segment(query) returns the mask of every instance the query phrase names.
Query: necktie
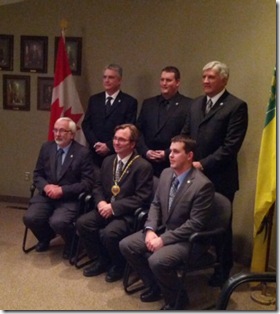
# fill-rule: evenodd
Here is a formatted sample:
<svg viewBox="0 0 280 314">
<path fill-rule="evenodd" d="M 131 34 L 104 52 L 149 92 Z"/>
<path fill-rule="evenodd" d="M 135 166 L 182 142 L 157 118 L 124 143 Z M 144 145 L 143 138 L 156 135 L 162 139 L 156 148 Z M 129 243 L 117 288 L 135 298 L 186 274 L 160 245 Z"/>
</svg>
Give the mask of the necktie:
<svg viewBox="0 0 280 314">
<path fill-rule="evenodd" d="M 165 107 L 165 110 L 168 111 L 169 107 L 170 109 L 171 103 L 167 100 L 166 99 L 164 103 Z"/>
<path fill-rule="evenodd" d="M 62 166 L 62 155 L 64 154 L 64 150 L 61 148 L 57 151 L 56 158 L 56 176 L 57 180 L 59 178 Z"/>
<path fill-rule="evenodd" d="M 110 110 L 111 106 L 111 101 L 113 98 L 109 96 L 110 97 L 107 97 L 105 106 L 105 110 L 106 114 L 108 114 Z"/>
<path fill-rule="evenodd" d="M 206 105 L 206 107 L 205 114 L 209 114 L 208 113 L 211 109 L 213 107 L 213 103 L 211 99 L 209 99 Z"/>
<path fill-rule="evenodd" d="M 119 181 L 120 178 L 122 173 L 123 165 L 123 163 L 120 159 L 117 165 L 116 174 L 116 181 Z"/>
<path fill-rule="evenodd" d="M 170 210 L 173 200 L 176 194 L 179 183 L 179 181 L 175 176 L 173 179 L 169 193 L 169 201 L 168 210 Z"/>
</svg>

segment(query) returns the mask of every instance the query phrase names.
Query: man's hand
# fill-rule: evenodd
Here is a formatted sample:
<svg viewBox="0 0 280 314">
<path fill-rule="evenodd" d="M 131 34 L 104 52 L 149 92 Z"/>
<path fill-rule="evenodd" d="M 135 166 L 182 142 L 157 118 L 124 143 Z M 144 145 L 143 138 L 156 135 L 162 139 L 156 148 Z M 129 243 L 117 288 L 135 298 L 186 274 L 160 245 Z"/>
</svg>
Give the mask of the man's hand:
<svg viewBox="0 0 280 314">
<path fill-rule="evenodd" d="M 199 170 L 203 171 L 204 170 L 200 162 L 194 162 L 192 163 L 193 167 L 197 168 Z"/>
<path fill-rule="evenodd" d="M 161 161 L 165 160 L 165 151 L 163 150 L 148 150 L 146 154 L 147 159 L 157 162 L 161 162 Z"/>
<path fill-rule="evenodd" d="M 113 210 L 111 204 L 106 202 L 107 201 L 102 201 L 98 203 L 97 208 L 99 213 L 102 217 L 106 219 L 110 218 L 113 214 Z"/>
<path fill-rule="evenodd" d="M 104 156 L 108 155 L 109 151 L 110 151 L 108 147 L 105 143 L 99 142 L 97 142 L 94 146 L 94 148 L 97 154 L 102 155 L 100 156 Z"/>
<path fill-rule="evenodd" d="M 44 191 L 49 198 L 54 199 L 59 199 L 63 196 L 63 192 L 61 187 L 57 185 L 52 184 L 48 184 L 44 187 Z"/>
<path fill-rule="evenodd" d="M 147 230 L 146 232 L 145 243 L 148 250 L 148 251 L 153 252 L 163 247 L 163 242 L 161 238 L 153 231 L 151 230 Z"/>
</svg>

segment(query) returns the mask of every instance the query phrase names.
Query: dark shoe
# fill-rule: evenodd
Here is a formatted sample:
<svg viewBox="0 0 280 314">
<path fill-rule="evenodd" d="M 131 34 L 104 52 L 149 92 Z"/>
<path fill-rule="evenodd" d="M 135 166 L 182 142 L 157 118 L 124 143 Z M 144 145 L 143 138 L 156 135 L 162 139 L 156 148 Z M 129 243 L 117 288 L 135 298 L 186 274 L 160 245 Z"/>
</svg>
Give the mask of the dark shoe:
<svg viewBox="0 0 280 314">
<path fill-rule="evenodd" d="M 162 297 L 160 289 L 157 287 L 155 288 L 150 288 L 144 292 L 140 295 L 140 300 L 143 302 L 152 302 L 160 300 Z"/>
<path fill-rule="evenodd" d="M 105 280 L 108 282 L 114 282 L 121 279 L 123 277 L 124 269 L 117 266 L 113 265 L 109 270 L 106 275 Z"/>
<path fill-rule="evenodd" d="M 38 242 L 35 248 L 36 251 L 39 252 L 47 251 L 49 249 L 49 245 L 50 241 L 44 241 L 42 242 Z"/>
<path fill-rule="evenodd" d="M 84 269 L 83 271 L 83 275 L 87 277 L 96 276 L 106 271 L 106 265 L 103 264 L 99 261 L 97 261 L 92 264 Z"/>
<path fill-rule="evenodd" d="M 166 304 L 159 310 L 184 310 L 188 301 L 188 296 L 185 290 L 183 290 L 185 289 L 181 290 L 179 298 L 178 298 L 177 302 Z"/>
</svg>

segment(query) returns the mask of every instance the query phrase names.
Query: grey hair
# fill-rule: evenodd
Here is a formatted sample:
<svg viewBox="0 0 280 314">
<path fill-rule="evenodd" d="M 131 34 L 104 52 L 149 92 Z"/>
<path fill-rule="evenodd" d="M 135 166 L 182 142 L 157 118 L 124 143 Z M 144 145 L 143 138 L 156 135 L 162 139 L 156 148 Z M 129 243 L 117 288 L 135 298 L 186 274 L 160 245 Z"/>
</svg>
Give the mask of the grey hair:
<svg viewBox="0 0 280 314">
<path fill-rule="evenodd" d="M 76 132 L 77 128 L 76 124 L 73 120 L 68 117 L 62 117 L 58 118 L 56 122 L 62 121 L 66 121 L 70 124 L 68 124 L 70 130 L 74 135 Z"/>
<path fill-rule="evenodd" d="M 219 61 L 212 61 L 208 63 L 203 67 L 203 71 L 211 69 L 213 69 L 218 72 L 221 78 L 229 79 L 229 69 L 227 65 Z"/>
<path fill-rule="evenodd" d="M 104 71 L 107 69 L 113 70 L 118 73 L 119 77 L 122 78 L 123 72 L 123 70 L 121 66 L 116 64 L 111 64 L 107 65 L 104 69 Z"/>
</svg>

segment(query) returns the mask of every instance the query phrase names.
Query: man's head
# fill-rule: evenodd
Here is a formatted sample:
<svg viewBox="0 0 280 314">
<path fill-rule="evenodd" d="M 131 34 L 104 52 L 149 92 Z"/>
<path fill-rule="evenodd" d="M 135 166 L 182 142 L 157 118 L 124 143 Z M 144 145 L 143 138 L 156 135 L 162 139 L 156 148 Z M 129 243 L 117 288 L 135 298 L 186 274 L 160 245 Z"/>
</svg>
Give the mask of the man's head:
<svg viewBox="0 0 280 314">
<path fill-rule="evenodd" d="M 205 94 L 209 96 L 209 97 L 213 97 L 223 90 L 226 86 L 228 81 L 229 75 L 229 69 L 226 64 L 224 64 L 218 61 L 212 61 L 207 64 L 203 67 L 202 74 L 202 79 L 203 87 Z"/>
<path fill-rule="evenodd" d="M 162 96 L 166 99 L 169 99 L 173 97 L 178 91 L 180 84 L 180 72 L 177 67 L 172 66 L 168 66 L 163 69 L 162 70 L 160 80 L 160 84 L 161 92 Z"/>
<path fill-rule="evenodd" d="M 69 145 L 70 143 L 74 138 L 76 131 L 76 124 L 74 121 L 67 117 L 62 117 L 58 119 L 57 119 L 55 123 L 53 131 L 54 133 L 54 139 L 57 144 L 58 145 L 62 148 L 63 148 Z"/>
<path fill-rule="evenodd" d="M 139 132 L 137 128 L 132 124 L 123 124 L 116 127 L 113 139 L 113 144 L 115 152 L 118 154 L 121 159 L 125 158 L 127 156 L 132 153 L 135 147 L 139 137 Z"/>
<path fill-rule="evenodd" d="M 114 64 L 110 64 L 104 68 L 103 77 L 103 86 L 105 91 L 110 95 L 114 94 L 114 93 L 120 89 L 122 77 L 122 68 L 118 65 Z"/>
<path fill-rule="evenodd" d="M 175 173 L 178 175 L 184 172 L 189 169 L 192 165 L 193 160 L 194 156 L 194 152 L 196 147 L 196 142 L 193 140 L 183 135 L 177 135 L 171 139 L 170 152 L 169 157 L 170 163 L 170 167 L 174 169 Z"/>
</svg>

